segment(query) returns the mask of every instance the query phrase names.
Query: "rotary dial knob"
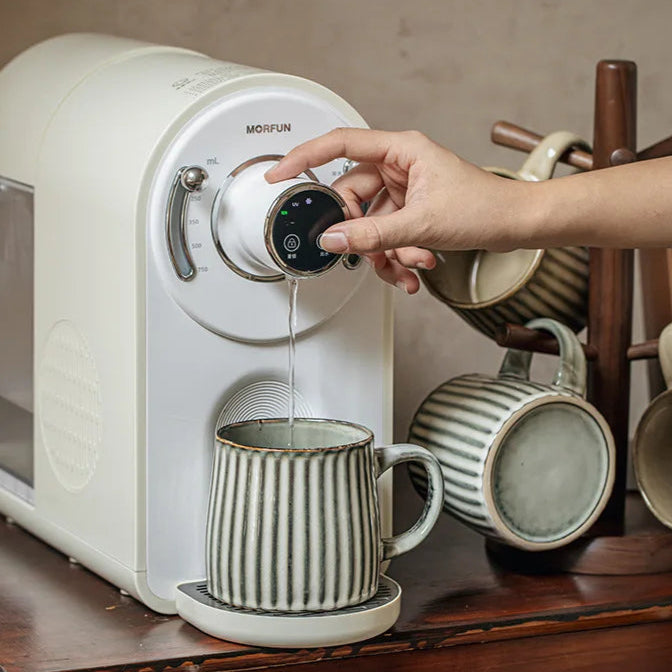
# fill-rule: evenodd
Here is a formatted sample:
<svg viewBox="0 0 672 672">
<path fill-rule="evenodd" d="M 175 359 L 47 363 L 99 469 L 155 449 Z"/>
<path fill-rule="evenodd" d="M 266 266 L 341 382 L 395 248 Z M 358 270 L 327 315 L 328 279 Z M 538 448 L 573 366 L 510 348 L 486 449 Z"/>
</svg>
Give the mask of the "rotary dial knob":
<svg viewBox="0 0 672 672">
<path fill-rule="evenodd" d="M 213 206 L 212 226 L 213 238 L 222 259 L 236 272 L 250 279 L 268 281 L 279 279 L 284 275 L 296 277 L 309 277 L 323 274 L 337 263 L 341 256 L 322 250 L 318 245 L 319 236 L 332 225 L 345 220 L 348 215 L 346 204 L 338 193 L 328 186 L 307 178 L 296 178 L 273 184 L 266 182 L 263 174 L 277 162 L 273 160 L 261 160 L 243 166 L 232 173 L 220 190 Z"/>
</svg>

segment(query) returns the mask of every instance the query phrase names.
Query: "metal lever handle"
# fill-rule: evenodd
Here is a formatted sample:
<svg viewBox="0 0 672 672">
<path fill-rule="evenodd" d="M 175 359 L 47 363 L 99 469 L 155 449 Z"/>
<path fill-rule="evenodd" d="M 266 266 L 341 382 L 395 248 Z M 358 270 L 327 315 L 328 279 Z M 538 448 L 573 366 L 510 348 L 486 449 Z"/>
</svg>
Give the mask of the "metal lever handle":
<svg viewBox="0 0 672 672">
<path fill-rule="evenodd" d="M 202 191 L 208 178 L 207 172 L 199 166 L 182 167 L 177 173 L 170 191 L 166 215 L 166 234 L 168 247 L 172 263 L 179 278 L 184 281 L 192 280 L 195 276 L 196 270 L 187 245 L 186 232 L 186 215 L 190 193 Z"/>
</svg>

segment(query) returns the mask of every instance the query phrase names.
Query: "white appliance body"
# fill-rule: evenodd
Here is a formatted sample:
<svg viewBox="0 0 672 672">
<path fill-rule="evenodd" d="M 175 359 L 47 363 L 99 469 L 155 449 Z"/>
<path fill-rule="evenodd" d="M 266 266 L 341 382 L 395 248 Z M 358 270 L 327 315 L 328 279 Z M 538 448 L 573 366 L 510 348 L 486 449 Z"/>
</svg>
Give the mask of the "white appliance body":
<svg viewBox="0 0 672 672">
<path fill-rule="evenodd" d="M 0 74 L 0 341 L 0 475 L 0 511 L 157 611 L 174 613 L 176 585 L 205 577 L 205 526 L 214 434 L 217 424 L 252 417 L 287 416 L 288 290 L 285 280 L 261 281 L 243 277 L 224 262 L 213 240 L 215 201 L 231 172 L 252 159 L 282 155 L 299 143 L 339 126 L 366 126 L 361 117 L 341 98 L 311 81 L 213 60 L 193 52 L 97 35 L 67 35 L 39 44 L 16 58 Z M 297 414 L 350 420 L 371 427 L 379 444 L 391 441 L 392 298 L 365 263 L 351 270 L 340 262 L 323 276 L 299 281 L 296 371 Z M 194 268 L 190 280 L 179 276 L 167 242 L 167 214 L 176 176 L 184 166 L 199 166 L 209 175 L 203 189 L 187 196 L 183 229 L 175 228 Z M 383 533 L 391 533 L 391 478 L 380 484 Z M 341 159 L 314 170 L 318 180 L 328 185 L 345 170 Z"/>
</svg>

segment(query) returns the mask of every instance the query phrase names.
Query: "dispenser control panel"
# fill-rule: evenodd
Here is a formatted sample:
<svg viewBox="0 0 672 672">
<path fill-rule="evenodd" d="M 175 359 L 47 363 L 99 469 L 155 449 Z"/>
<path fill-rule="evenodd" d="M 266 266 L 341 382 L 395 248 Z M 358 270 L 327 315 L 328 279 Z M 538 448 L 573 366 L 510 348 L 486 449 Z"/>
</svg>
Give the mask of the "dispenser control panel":
<svg viewBox="0 0 672 672">
<path fill-rule="evenodd" d="M 278 202 L 273 210 L 274 217 L 269 221 L 271 230 L 271 238 L 274 254 L 285 264 L 299 271 L 313 273 L 323 271 L 333 265 L 339 255 L 322 250 L 319 246 L 319 237 L 325 230 L 334 224 L 344 221 L 345 217 L 343 205 L 331 194 L 323 190 L 308 187 L 287 195 Z"/>
<path fill-rule="evenodd" d="M 297 177 L 272 184 L 266 182 L 265 173 L 296 145 L 338 127 L 362 124 L 358 118 L 345 116 L 341 105 L 312 92 L 261 86 L 236 92 L 211 104 L 184 126 L 161 157 L 150 188 L 148 206 L 148 244 L 161 281 L 178 305 L 193 319 L 211 331 L 236 340 L 269 342 L 287 337 L 287 277 L 311 278 L 301 285 L 301 309 L 298 314 L 297 333 L 311 329 L 333 316 L 361 286 L 368 269 L 355 258 L 329 253 L 318 247 L 319 236 L 330 226 L 349 218 L 345 202 L 330 185 L 348 169 L 347 160 L 338 158 Z M 268 132 L 255 132 L 269 110 L 287 123 L 268 126 Z"/>
<path fill-rule="evenodd" d="M 321 249 L 319 245 L 319 238 L 324 231 L 334 224 L 344 221 L 346 214 L 343 202 L 330 190 L 315 187 L 303 186 L 286 194 L 282 194 L 272 209 L 268 222 L 272 255 L 281 267 L 285 266 L 295 272 L 310 274 L 321 273 L 333 266 L 340 256 Z"/>
</svg>

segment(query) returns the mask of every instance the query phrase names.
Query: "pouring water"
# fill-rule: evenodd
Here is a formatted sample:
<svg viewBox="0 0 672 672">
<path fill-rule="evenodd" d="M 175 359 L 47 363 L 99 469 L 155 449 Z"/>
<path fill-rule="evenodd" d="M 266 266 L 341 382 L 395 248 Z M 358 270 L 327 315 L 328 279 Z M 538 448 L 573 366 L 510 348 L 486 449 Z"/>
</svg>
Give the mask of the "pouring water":
<svg viewBox="0 0 672 672">
<path fill-rule="evenodd" d="M 295 375 L 295 360 L 296 338 L 297 315 L 296 308 L 298 288 L 298 279 L 291 277 L 287 278 L 289 293 L 289 351 L 288 374 L 289 395 L 288 406 L 288 420 L 289 428 L 288 447 L 292 447 L 294 442 L 293 437 L 294 432 L 295 406 L 294 381 Z"/>
</svg>

